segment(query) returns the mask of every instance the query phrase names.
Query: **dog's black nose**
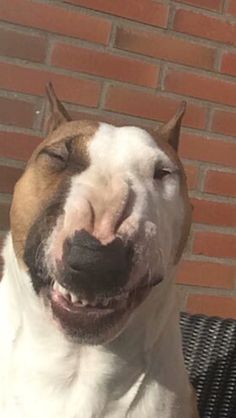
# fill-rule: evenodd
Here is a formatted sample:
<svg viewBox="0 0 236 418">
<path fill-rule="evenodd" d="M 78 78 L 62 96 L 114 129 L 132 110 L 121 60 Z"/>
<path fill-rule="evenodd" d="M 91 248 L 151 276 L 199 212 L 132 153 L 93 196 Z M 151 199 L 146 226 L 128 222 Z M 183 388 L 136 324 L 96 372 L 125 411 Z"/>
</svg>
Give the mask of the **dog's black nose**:
<svg viewBox="0 0 236 418">
<path fill-rule="evenodd" d="M 87 294 L 112 294 L 117 292 L 127 283 L 131 264 L 131 248 L 124 245 L 121 239 L 117 238 L 107 245 L 102 245 L 102 243 L 86 231 L 82 230 L 74 234 L 73 238 L 65 243 L 64 250 L 64 260 L 65 272 L 63 280 L 65 285 L 75 292 L 81 292 Z"/>
</svg>

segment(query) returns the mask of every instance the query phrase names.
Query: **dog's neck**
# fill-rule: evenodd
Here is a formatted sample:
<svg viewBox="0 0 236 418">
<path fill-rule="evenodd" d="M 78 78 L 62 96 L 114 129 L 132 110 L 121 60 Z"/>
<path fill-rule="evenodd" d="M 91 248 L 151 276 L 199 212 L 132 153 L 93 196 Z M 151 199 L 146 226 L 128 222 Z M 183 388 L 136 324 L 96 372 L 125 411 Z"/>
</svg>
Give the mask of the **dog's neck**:
<svg viewBox="0 0 236 418">
<path fill-rule="evenodd" d="M 79 411 L 84 418 L 101 417 L 122 417 L 121 411 L 123 407 L 124 416 L 129 410 L 132 418 L 132 411 L 143 397 L 147 397 L 146 402 L 149 409 L 144 417 L 155 416 L 159 401 L 161 406 L 168 402 L 169 412 L 174 405 L 173 392 L 185 393 L 186 398 L 187 379 L 184 369 L 174 291 L 171 277 L 166 278 L 162 284 L 155 288 L 147 299 L 131 317 L 126 327 L 116 339 L 104 345 L 98 346 L 79 345 L 65 337 L 61 330 L 57 329 L 53 320 L 48 319 L 48 313 L 44 315 L 43 307 L 31 287 L 29 277 L 21 277 L 27 274 L 20 270 L 13 251 L 10 235 L 5 250 L 6 268 L 1 287 L 0 298 L 1 313 L 0 318 L 1 339 L 5 342 L 5 357 L 6 376 L 15 373 L 15 383 L 29 380 L 32 392 L 32 405 L 37 402 L 36 395 L 44 390 L 44 400 L 50 391 L 62 393 L 61 402 L 55 409 L 64 407 L 63 398 L 67 392 L 66 417 L 74 417 L 74 409 Z M 10 320 L 10 324 L 6 331 L 1 326 Z M 177 417 L 181 415 L 170 415 L 161 415 L 161 418 Z M 145 395 L 145 384 L 149 384 L 149 393 Z M 41 417 L 44 412 L 41 402 L 40 411 Z M 54 409 L 51 414 L 45 416 L 54 418 Z M 177 378 L 173 380 L 173 369 Z M 120 414 L 116 415 L 116 406 Z M 11 358 L 8 364 L 7 357 Z M 30 378 L 26 377 L 29 372 Z"/>
</svg>

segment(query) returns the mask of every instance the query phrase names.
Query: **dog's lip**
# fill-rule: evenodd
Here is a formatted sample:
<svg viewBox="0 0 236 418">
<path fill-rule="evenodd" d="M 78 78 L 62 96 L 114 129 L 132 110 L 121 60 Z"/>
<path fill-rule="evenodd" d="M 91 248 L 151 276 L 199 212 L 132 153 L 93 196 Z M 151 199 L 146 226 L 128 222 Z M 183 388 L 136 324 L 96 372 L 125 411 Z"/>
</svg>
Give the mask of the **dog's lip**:
<svg viewBox="0 0 236 418">
<path fill-rule="evenodd" d="M 69 292 L 69 291 L 58 284 L 51 289 L 51 299 L 53 303 L 58 305 L 67 312 L 93 315 L 91 314 L 101 315 L 108 314 L 115 311 L 132 308 L 139 304 L 151 290 L 151 288 L 159 284 L 162 280 L 162 276 L 153 277 L 147 284 L 147 279 L 148 275 L 146 274 L 139 282 L 139 284 L 129 289 L 124 289 L 118 294 L 114 296 L 110 296 L 96 297 L 92 299 L 80 299 L 78 295 L 75 301 L 75 295 Z"/>
<path fill-rule="evenodd" d="M 113 297 L 109 299 L 109 303 L 104 306 L 104 298 L 102 306 L 96 303 L 98 299 L 93 300 L 94 306 L 92 306 L 87 303 L 82 306 L 78 303 L 73 303 L 69 300 L 64 295 L 52 288 L 48 296 L 50 302 L 54 320 L 67 335 L 77 338 L 81 341 L 88 341 L 92 344 L 105 341 L 112 332 L 111 330 L 118 330 L 120 326 L 124 325 L 133 311 L 145 300 L 153 287 L 160 283 L 161 277 L 151 279 L 145 283 L 145 276 L 143 280 L 139 281 L 139 285 L 127 291 L 120 292 L 116 299 Z"/>
<path fill-rule="evenodd" d="M 89 304 L 84 307 L 79 303 L 72 303 L 62 295 L 56 292 L 52 292 L 54 293 L 51 293 L 51 297 L 53 304 L 60 306 L 60 308 L 70 313 L 81 315 L 81 314 L 92 315 L 98 315 L 102 316 L 110 313 L 114 311 L 116 309 L 109 307 L 102 307 L 98 305 L 96 306 L 89 305 Z"/>
</svg>

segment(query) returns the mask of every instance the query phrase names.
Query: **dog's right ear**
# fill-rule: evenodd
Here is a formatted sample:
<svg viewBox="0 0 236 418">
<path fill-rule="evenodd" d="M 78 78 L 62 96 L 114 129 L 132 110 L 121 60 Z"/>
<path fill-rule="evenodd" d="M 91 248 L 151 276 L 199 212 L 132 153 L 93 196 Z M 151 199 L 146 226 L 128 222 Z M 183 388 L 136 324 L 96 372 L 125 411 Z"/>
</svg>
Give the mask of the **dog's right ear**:
<svg viewBox="0 0 236 418">
<path fill-rule="evenodd" d="M 157 132 L 158 136 L 168 143 L 174 148 L 176 152 L 178 152 L 178 148 L 180 135 L 180 131 L 182 119 L 185 113 L 187 104 L 186 101 L 182 101 L 177 111 L 173 117 L 165 124 L 160 128 L 156 130 L 154 129 L 155 132 Z"/>
<path fill-rule="evenodd" d="M 71 118 L 63 105 L 59 100 L 56 95 L 54 88 L 51 82 L 49 82 L 46 86 L 46 109 L 44 117 L 43 130 L 48 134 L 49 134 L 53 131 L 63 123 L 64 123 L 71 120 Z"/>
</svg>

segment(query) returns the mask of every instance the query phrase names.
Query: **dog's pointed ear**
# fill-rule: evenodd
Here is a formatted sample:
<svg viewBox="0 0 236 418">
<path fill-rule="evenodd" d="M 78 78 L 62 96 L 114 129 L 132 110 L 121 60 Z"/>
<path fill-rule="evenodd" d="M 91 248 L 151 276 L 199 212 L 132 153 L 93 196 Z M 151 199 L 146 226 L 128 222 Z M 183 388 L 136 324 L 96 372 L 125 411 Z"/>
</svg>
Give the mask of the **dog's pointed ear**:
<svg viewBox="0 0 236 418">
<path fill-rule="evenodd" d="M 71 118 L 63 105 L 59 100 L 56 95 L 54 88 L 51 82 L 49 82 L 46 86 L 46 109 L 44 121 L 44 131 L 48 133 L 49 134 L 62 124 L 68 121 L 71 121 Z"/>
<path fill-rule="evenodd" d="M 156 131 L 159 137 L 164 140 L 168 142 L 177 152 L 178 150 L 179 140 L 180 134 L 181 122 L 183 117 L 185 113 L 187 104 L 186 101 L 182 101 L 176 113 L 169 121 Z"/>
</svg>

